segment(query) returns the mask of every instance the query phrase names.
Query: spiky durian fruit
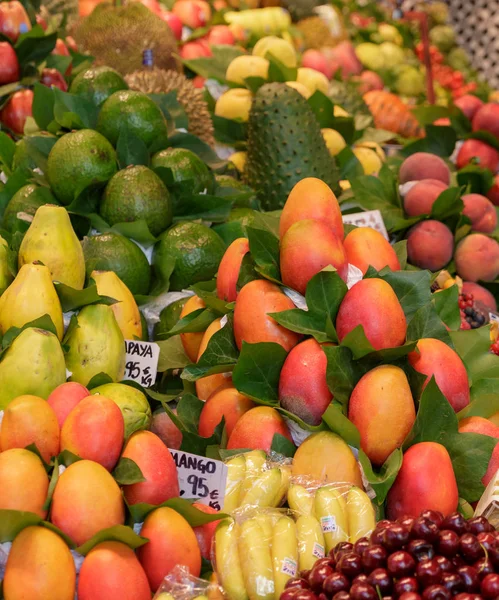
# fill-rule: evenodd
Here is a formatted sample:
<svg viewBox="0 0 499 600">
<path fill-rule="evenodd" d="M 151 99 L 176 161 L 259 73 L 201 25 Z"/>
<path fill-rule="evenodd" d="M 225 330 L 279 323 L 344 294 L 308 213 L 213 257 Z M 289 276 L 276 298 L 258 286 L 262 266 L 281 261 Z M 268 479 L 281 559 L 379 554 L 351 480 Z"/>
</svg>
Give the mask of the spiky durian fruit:
<svg viewBox="0 0 499 600">
<path fill-rule="evenodd" d="M 66 28 L 70 28 L 78 18 L 79 8 L 78 0 L 42 0 L 40 8 L 40 16 L 47 22 L 50 20 L 55 18 L 59 24 L 63 21 L 64 17 L 66 17 Z"/>
<path fill-rule="evenodd" d="M 182 74 L 172 70 L 165 70 L 155 67 L 151 69 L 142 69 L 129 74 L 124 78 L 131 89 L 150 94 L 168 93 L 174 90 L 177 92 L 177 100 L 182 106 L 188 118 L 188 131 L 211 146 L 215 145 L 213 122 L 201 89 L 197 88 Z"/>
<path fill-rule="evenodd" d="M 297 27 L 303 35 L 306 48 L 319 49 L 324 47 L 337 45 L 341 38 L 333 36 L 330 29 L 323 19 L 318 16 L 312 16 L 301 20 L 297 23 Z"/>
<path fill-rule="evenodd" d="M 85 18 L 75 31 L 74 36 L 81 50 L 89 53 L 96 58 L 96 64 L 110 66 L 124 75 L 141 69 L 144 50 L 152 50 L 156 64 L 159 68 L 180 70 L 180 66 L 173 55 L 177 50 L 177 43 L 169 26 L 140 2 L 132 2 L 124 6 L 116 7 L 106 3 L 99 4 L 89 16 Z"/>
</svg>

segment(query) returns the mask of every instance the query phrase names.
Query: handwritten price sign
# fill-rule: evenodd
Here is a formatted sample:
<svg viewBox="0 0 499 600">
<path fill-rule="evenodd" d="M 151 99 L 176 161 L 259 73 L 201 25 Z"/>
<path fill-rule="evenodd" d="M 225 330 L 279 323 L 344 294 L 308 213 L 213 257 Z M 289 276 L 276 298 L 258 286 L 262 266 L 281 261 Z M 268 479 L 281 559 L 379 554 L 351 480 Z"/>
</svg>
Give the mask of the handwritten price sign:
<svg viewBox="0 0 499 600">
<path fill-rule="evenodd" d="M 380 210 L 372 210 L 353 214 L 343 215 L 342 219 L 344 224 L 351 224 L 360 227 L 369 227 L 374 229 L 383 235 L 385 239 L 389 240 L 388 234 Z"/>
<path fill-rule="evenodd" d="M 124 379 L 135 381 L 145 388 L 151 387 L 154 383 L 156 378 L 159 355 L 159 346 L 155 343 L 133 340 L 125 340 L 126 356 Z"/>
</svg>

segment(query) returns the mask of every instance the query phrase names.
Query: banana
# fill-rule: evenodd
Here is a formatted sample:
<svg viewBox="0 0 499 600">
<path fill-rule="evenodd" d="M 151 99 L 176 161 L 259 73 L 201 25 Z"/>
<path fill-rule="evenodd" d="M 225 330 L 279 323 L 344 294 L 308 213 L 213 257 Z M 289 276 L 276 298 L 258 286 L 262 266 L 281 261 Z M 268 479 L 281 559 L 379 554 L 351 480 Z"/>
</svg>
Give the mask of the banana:
<svg viewBox="0 0 499 600">
<path fill-rule="evenodd" d="M 243 455 L 238 455 L 226 462 L 228 469 L 223 512 L 230 513 L 238 507 L 241 487 L 246 473 L 246 462 Z"/>
<path fill-rule="evenodd" d="M 262 527 L 255 519 L 250 518 L 241 525 L 240 530 L 238 546 L 246 589 L 250 600 L 274 600 L 275 590 L 274 585 L 272 559 L 269 544 Z"/>
<path fill-rule="evenodd" d="M 291 465 L 284 465 L 280 467 L 279 466 L 281 474 L 281 483 L 277 492 L 276 496 L 272 505 L 274 507 L 280 507 L 286 497 L 289 488 L 291 473 Z"/>
<path fill-rule="evenodd" d="M 367 535 L 375 528 L 376 522 L 374 509 L 370 500 L 366 493 L 357 487 L 353 486 L 349 491 L 347 497 L 347 514 L 349 529 L 350 542 L 355 543 L 358 539 Z"/>
<path fill-rule="evenodd" d="M 308 515 L 309 516 L 301 515 L 296 522 L 298 542 L 299 560 L 299 570 L 308 570 L 312 568 L 318 558 L 324 557 L 325 553 L 325 545 L 324 538 L 320 524 L 314 516 Z"/>
<path fill-rule="evenodd" d="M 174 598 L 171 593 L 166 592 L 162 592 L 159 596 L 155 597 L 155 600 L 174 600 Z"/>
<path fill-rule="evenodd" d="M 348 541 L 348 526 L 347 515 L 343 507 L 341 500 L 341 496 L 335 489 L 328 487 L 322 487 L 316 491 L 314 503 L 315 514 L 321 526 L 325 541 L 326 553 L 335 547 L 337 543 L 344 541 Z"/>
<path fill-rule="evenodd" d="M 243 456 L 245 460 L 245 472 L 244 479 L 240 488 L 238 507 L 240 505 L 242 499 L 253 484 L 255 479 L 261 472 L 266 460 L 266 453 L 261 450 L 253 450 L 246 453 Z"/>
<path fill-rule="evenodd" d="M 193 600 L 208 600 L 208 597 L 205 595 L 200 595 L 196 596 Z"/>
<path fill-rule="evenodd" d="M 281 472 L 279 468 L 272 468 L 264 472 L 254 479 L 253 483 L 246 493 L 241 499 L 240 506 L 248 506 L 273 507 L 279 490 L 281 486 Z"/>
<path fill-rule="evenodd" d="M 268 544 L 271 549 L 275 517 L 267 511 L 257 512 L 255 510 L 255 514 L 251 517 L 262 527 L 264 537 Z"/>
<path fill-rule="evenodd" d="M 275 590 L 275 597 L 279 598 L 285 587 L 286 582 L 297 574 L 298 562 L 297 528 L 294 520 L 287 516 L 283 516 L 277 522 L 274 527 L 272 539 L 272 554 L 274 574 Z"/>
<path fill-rule="evenodd" d="M 232 518 L 226 518 L 219 523 L 215 532 L 215 555 L 217 572 L 220 580 L 220 584 L 224 587 L 230 600 L 248 600 L 248 595 L 246 590 L 238 552 L 238 526 Z"/>
<path fill-rule="evenodd" d="M 290 484 L 287 495 L 287 501 L 290 508 L 301 515 L 307 516 L 312 515 L 314 503 L 314 497 L 305 487 L 295 484 Z"/>
</svg>

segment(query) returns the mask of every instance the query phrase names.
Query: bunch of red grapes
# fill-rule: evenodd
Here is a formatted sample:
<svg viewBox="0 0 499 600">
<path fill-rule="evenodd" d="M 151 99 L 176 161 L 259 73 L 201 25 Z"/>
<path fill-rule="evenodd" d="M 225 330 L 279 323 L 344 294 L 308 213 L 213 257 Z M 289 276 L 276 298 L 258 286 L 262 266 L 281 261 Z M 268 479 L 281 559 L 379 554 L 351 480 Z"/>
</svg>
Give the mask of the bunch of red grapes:
<svg viewBox="0 0 499 600">
<path fill-rule="evenodd" d="M 380 521 L 369 538 L 361 538 L 354 544 L 342 542 L 332 549 L 327 557 L 318 560 L 310 571 L 301 572 L 298 577 L 289 580 L 279 600 L 449 600 L 454 597 L 458 600 L 491 600 L 499 598 L 499 534 L 485 517 L 477 517 L 467 520 L 458 512 L 445 517 L 437 511 L 425 510 L 418 518 L 406 517 L 393 522 L 388 520 Z"/>
</svg>

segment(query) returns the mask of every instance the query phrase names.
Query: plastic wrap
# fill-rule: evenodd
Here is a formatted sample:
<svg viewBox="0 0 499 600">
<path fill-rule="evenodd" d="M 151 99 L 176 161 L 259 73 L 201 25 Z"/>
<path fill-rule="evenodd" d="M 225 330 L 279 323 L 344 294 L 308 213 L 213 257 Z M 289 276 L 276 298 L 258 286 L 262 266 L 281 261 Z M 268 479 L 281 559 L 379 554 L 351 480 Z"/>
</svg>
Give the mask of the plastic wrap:
<svg viewBox="0 0 499 600">
<path fill-rule="evenodd" d="M 200 579 L 191 575 L 186 567 L 182 565 L 177 565 L 170 574 L 166 576 L 163 582 L 158 589 L 153 600 L 223 600 L 225 597 L 223 589 L 215 583 Z"/>
</svg>

